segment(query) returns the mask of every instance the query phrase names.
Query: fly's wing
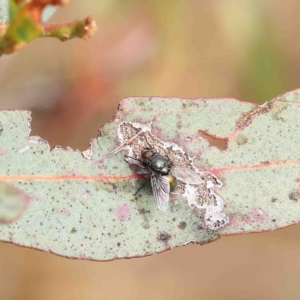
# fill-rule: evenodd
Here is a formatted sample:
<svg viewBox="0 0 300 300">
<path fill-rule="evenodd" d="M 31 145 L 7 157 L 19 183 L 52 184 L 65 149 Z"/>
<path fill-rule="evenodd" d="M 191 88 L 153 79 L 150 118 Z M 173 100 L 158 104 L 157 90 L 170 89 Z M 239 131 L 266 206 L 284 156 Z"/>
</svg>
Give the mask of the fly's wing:
<svg viewBox="0 0 300 300">
<path fill-rule="evenodd" d="M 184 182 L 188 184 L 199 184 L 203 183 L 203 180 L 199 174 L 193 170 L 180 165 L 173 164 L 171 168 L 171 172 L 175 178 L 176 177 L 179 180 Z"/>
<path fill-rule="evenodd" d="M 169 201 L 170 186 L 169 182 L 165 177 L 155 173 L 156 172 L 150 172 L 150 176 L 152 189 L 154 197 L 157 203 L 158 208 L 162 211 L 166 211 L 168 207 Z"/>
</svg>

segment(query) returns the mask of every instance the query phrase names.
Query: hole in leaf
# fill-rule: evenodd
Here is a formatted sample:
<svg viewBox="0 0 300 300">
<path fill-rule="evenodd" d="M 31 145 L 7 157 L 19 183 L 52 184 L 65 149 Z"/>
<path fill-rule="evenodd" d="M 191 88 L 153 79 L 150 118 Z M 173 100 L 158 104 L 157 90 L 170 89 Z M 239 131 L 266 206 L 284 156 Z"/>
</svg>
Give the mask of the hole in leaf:
<svg viewBox="0 0 300 300">
<path fill-rule="evenodd" d="M 201 137 L 208 141 L 211 147 L 212 146 L 219 148 L 221 150 L 227 149 L 228 139 L 217 138 L 216 136 L 210 134 L 205 131 L 200 130 L 199 132 L 198 132 Z"/>
</svg>

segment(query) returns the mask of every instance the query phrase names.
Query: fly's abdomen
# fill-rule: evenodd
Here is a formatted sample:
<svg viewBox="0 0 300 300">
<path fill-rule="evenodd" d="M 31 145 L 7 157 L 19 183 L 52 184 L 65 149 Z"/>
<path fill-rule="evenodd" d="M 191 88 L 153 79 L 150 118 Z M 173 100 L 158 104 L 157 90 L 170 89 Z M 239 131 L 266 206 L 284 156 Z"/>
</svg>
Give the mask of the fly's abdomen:
<svg viewBox="0 0 300 300">
<path fill-rule="evenodd" d="M 169 182 L 170 186 L 170 190 L 172 193 L 175 189 L 177 185 L 177 180 L 170 172 L 169 174 L 165 176 Z"/>
</svg>

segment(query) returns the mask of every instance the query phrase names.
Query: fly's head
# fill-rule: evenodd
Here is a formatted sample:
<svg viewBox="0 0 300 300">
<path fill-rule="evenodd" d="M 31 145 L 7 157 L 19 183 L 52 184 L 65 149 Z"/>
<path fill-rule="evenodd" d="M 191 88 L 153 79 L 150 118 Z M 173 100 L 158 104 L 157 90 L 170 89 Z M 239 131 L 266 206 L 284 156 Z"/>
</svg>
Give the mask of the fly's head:
<svg viewBox="0 0 300 300">
<path fill-rule="evenodd" d="M 156 153 L 157 153 L 156 149 L 154 148 L 147 147 L 145 148 L 141 151 L 141 157 L 143 161 L 144 161 L 150 158 Z"/>
</svg>

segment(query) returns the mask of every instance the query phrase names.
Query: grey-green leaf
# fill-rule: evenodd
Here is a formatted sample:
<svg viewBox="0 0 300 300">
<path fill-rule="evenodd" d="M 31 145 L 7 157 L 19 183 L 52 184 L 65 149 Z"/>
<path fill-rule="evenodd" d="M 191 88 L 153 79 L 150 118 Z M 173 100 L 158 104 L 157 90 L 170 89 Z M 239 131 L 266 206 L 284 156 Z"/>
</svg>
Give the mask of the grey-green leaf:
<svg viewBox="0 0 300 300">
<path fill-rule="evenodd" d="M 25 111 L 0 111 L 0 119 L 2 130 L 0 136 L 0 180 L 18 188 L 30 197 L 30 202 L 22 217 L 13 223 L 0 225 L 0 239 L 72 258 L 98 260 L 108 260 L 149 255 L 194 242 L 203 244 L 224 235 L 272 230 L 297 223 L 300 218 L 299 160 L 300 146 L 299 126 L 300 92 L 296 90 L 281 96 L 262 106 L 231 99 L 197 99 L 193 100 L 145 97 L 123 99 L 114 120 L 103 127 L 99 138 L 91 140 L 91 147 L 83 153 L 70 149 L 56 148 L 50 152 L 48 143 L 39 137 L 29 137 L 30 127 L 30 114 Z M 196 168 L 214 174 L 223 185 L 214 185 L 210 191 L 224 200 L 218 207 L 226 217 L 218 230 L 212 230 L 207 224 L 208 220 L 204 217 L 208 209 L 213 210 L 214 202 L 203 204 L 202 208 L 191 210 L 185 197 L 181 195 L 171 195 L 171 203 L 165 212 L 158 210 L 149 184 L 136 195 L 135 193 L 145 179 L 128 165 L 124 158 L 130 144 L 122 145 L 119 129 L 122 122 L 128 122 L 150 126 L 152 136 L 166 143 L 175 144 L 191 157 Z M 218 147 L 216 141 L 222 141 L 222 145 Z"/>
</svg>

